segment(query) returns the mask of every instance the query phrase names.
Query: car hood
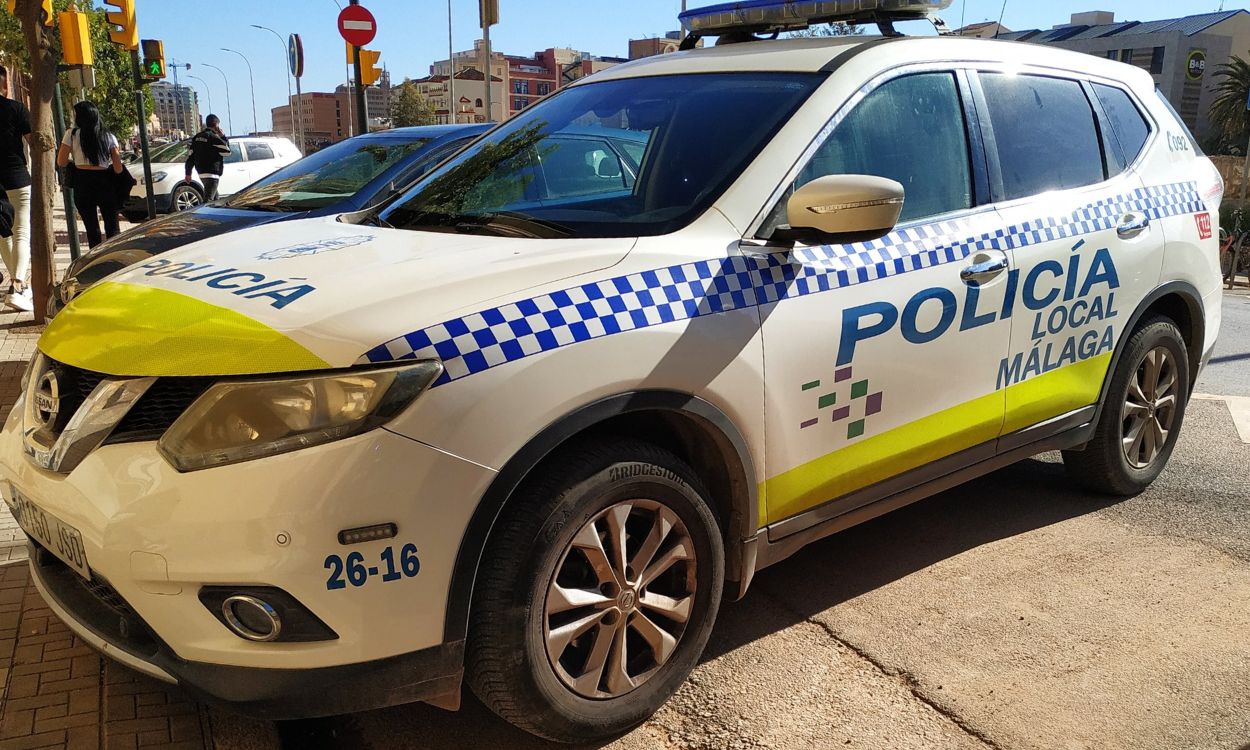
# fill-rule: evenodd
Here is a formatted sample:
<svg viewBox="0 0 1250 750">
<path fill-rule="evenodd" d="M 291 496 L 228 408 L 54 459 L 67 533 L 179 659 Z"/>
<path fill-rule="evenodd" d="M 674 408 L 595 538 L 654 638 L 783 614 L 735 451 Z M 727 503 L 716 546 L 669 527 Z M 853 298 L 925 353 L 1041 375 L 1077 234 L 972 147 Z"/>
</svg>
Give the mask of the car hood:
<svg viewBox="0 0 1250 750">
<path fill-rule="evenodd" d="M 66 278 L 75 280 L 79 288 L 85 288 L 122 269 L 149 258 L 192 243 L 244 228 L 292 218 L 293 214 L 285 213 L 236 210 L 208 206 L 193 211 L 166 215 L 145 223 L 114 238 L 85 254 L 71 264 L 66 272 Z"/>
<path fill-rule="evenodd" d="M 265 225 L 202 240 L 138 264 L 85 291 L 50 322 L 38 345 L 47 356 L 75 367 L 120 376 L 240 375 L 348 367 L 364 361 L 365 354 L 408 333 L 434 325 L 493 300 L 612 266 L 628 255 L 635 239 L 539 240 L 418 232 L 353 225 L 328 217 Z"/>
</svg>

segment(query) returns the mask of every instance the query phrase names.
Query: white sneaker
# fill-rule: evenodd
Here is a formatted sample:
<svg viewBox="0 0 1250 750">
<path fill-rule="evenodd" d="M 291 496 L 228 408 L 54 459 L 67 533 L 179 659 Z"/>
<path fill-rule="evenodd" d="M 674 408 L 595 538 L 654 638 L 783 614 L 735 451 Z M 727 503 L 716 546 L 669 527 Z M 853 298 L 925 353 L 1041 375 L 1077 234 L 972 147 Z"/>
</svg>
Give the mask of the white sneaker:
<svg viewBox="0 0 1250 750">
<path fill-rule="evenodd" d="M 6 305 L 21 312 L 28 312 L 33 310 L 33 301 L 30 289 L 28 288 L 20 292 L 10 294 L 5 302 Z"/>
</svg>

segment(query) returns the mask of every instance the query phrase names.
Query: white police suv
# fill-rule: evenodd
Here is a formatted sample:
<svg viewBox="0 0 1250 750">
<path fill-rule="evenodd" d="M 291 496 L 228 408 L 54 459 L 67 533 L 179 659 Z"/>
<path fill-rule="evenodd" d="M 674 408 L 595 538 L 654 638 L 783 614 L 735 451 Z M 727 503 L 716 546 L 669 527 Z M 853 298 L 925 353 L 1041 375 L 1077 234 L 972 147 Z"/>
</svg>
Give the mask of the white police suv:
<svg viewBox="0 0 1250 750">
<path fill-rule="evenodd" d="M 538 735 L 568 741 L 606 737 L 642 722 L 675 691 L 701 656 L 724 596 L 740 598 L 757 572 L 814 540 L 1043 450 L 1062 449 L 1073 478 L 1098 493 L 1140 492 L 1162 471 L 1175 445 L 1196 374 L 1211 352 L 1221 317 L 1215 217 L 1224 186 L 1144 71 L 1110 61 L 1039 46 L 945 37 L 758 40 L 872 2 L 740 2 L 685 14 L 689 50 L 616 66 L 570 86 L 497 128 L 378 211 L 263 226 L 202 241 L 123 270 L 76 298 L 48 327 L 0 439 L 2 493 L 31 539 L 33 577 L 51 607 L 85 641 L 134 669 L 268 717 L 311 716 L 416 700 L 456 707 L 465 681 L 499 715 Z M 947 2 L 891 0 L 873 14 L 882 24 Z M 699 35 L 722 43 L 694 50 Z"/>
</svg>

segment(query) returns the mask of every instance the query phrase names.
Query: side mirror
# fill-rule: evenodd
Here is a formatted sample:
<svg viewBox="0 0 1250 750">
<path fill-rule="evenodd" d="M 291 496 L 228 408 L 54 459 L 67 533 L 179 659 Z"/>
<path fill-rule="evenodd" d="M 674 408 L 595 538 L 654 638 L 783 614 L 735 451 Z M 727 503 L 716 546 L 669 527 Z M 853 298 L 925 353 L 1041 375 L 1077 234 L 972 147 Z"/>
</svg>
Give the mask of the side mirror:
<svg viewBox="0 0 1250 750">
<path fill-rule="evenodd" d="M 799 188 L 789 199 L 787 209 L 789 228 L 774 233 L 774 238 L 817 243 L 843 243 L 875 239 L 889 233 L 897 225 L 906 194 L 901 183 L 885 178 L 866 175 L 833 175 L 818 178 Z"/>
<path fill-rule="evenodd" d="M 616 179 L 622 177 L 622 171 L 618 160 L 612 156 L 608 156 L 600 161 L 596 168 L 596 173 L 599 178 L 606 179 Z"/>
</svg>

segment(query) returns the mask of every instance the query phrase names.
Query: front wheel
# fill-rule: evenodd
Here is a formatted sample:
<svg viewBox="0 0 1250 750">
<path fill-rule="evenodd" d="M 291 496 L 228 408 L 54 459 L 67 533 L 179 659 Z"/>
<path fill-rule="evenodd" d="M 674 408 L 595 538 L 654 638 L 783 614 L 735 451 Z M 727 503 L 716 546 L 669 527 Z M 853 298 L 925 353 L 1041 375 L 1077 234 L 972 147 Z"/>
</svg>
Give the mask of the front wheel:
<svg viewBox="0 0 1250 750">
<path fill-rule="evenodd" d="M 632 440 L 612 440 L 563 452 L 510 500 L 482 560 L 468 640 L 467 678 L 478 698 L 504 719 L 533 734 L 561 742 L 593 741 L 617 735 L 643 722 L 665 702 L 694 668 L 709 636 L 720 602 L 725 572 L 721 535 L 697 475 L 676 456 L 650 445 Z"/>
<path fill-rule="evenodd" d="M 1140 493 L 1153 482 L 1166 466 L 1180 431 L 1190 391 L 1190 368 L 1185 342 L 1175 323 L 1167 318 L 1157 317 L 1144 322 L 1133 334 L 1122 353 L 1119 364 L 1110 384 L 1094 436 L 1084 450 L 1063 451 L 1064 463 L 1070 475 L 1089 489 L 1109 495 L 1126 496 Z"/>
<path fill-rule="evenodd" d="M 203 199 L 201 194 L 198 189 L 192 186 L 183 184 L 174 189 L 171 195 L 171 212 L 181 212 L 193 209 L 197 207 L 203 203 Z"/>
</svg>

